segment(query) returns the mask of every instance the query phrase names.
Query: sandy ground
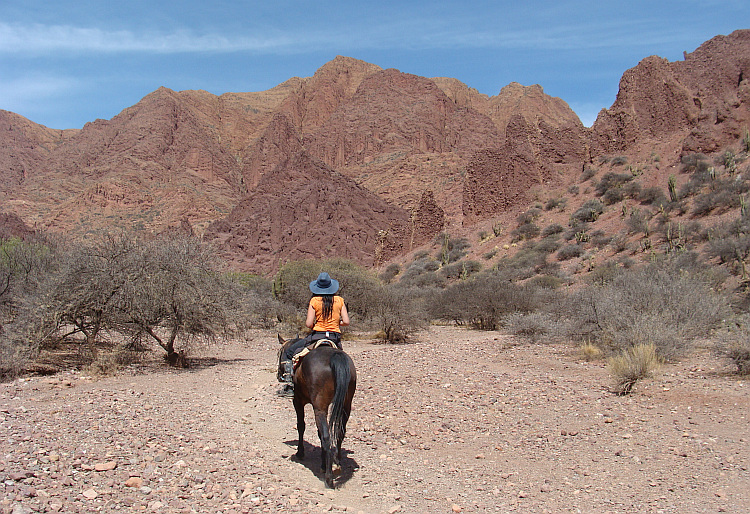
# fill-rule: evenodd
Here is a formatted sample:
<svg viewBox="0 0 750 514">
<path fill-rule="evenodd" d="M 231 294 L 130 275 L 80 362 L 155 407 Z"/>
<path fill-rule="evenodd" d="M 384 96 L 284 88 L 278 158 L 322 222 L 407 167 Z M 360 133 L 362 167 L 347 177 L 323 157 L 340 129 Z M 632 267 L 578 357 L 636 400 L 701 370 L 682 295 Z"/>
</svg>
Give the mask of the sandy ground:
<svg viewBox="0 0 750 514">
<path fill-rule="evenodd" d="M 619 397 L 609 393 L 610 378 L 603 362 L 583 362 L 573 346 L 527 344 L 497 332 L 478 332 L 452 327 L 433 327 L 412 345 L 382 345 L 367 339 L 344 342 L 358 369 L 359 382 L 344 447 L 343 472 L 334 491 L 325 488 L 319 470 L 318 438 L 308 405 L 307 459 L 300 463 L 290 458 L 296 450 L 295 418 L 290 399 L 278 397 L 275 373 L 277 342 L 274 331 L 253 331 L 246 340 L 206 348 L 188 371 L 145 365 L 133 366 L 112 377 L 98 379 L 71 372 L 49 377 L 31 377 L 0 385 L 0 511 L 6 513 L 51 512 L 361 512 L 365 513 L 506 512 L 750 512 L 749 388 L 746 380 L 728 374 L 729 367 L 703 351 L 678 364 L 664 366 L 655 378 L 638 384 L 632 396 Z"/>
</svg>

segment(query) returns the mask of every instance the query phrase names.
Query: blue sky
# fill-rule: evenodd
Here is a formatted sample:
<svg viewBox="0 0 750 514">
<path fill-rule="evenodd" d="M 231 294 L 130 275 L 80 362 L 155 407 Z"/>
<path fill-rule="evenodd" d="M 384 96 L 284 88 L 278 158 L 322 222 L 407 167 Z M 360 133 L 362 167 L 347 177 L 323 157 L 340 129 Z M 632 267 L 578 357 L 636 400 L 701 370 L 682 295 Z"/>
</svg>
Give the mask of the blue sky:
<svg viewBox="0 0 750 514">
<path fill-rule="evenodd" d="M 396 1 L 267 0 L 263 2 L 216 0 L 146 1 L 76 0 L 1 0 L 0 5 L 0 107 L 52 128 L 80 128 L 88 121 L 111 118 L 161 86 L 176 90 L 203 89 L 215 94 L 266 90 L 294 76 L 306 77 L 339 54 L 426 77 L 454 77 L 485 94 L 495 95 L 512 80 L 525 85 L 540 84 L 548 94 L 564 99 L 588 126 L 600 109 L 612 106 L 622 73 L 648 55 L 658 55 L 674 61 L 712 37 L 750 26 L 750 4 L 747 0 L 609 1 L 474 1 L 470 0 Z"/>
</svg>

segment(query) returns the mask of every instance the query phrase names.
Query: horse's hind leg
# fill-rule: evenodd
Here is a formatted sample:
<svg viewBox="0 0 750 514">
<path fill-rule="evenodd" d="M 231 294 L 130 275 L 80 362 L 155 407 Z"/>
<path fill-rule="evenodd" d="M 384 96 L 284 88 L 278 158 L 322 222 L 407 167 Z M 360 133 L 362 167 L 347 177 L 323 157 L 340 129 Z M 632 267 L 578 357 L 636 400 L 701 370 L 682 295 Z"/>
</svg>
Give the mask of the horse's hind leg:
<svg viewBox="0 0 750 514">
<path fill-rule="evenodd" d="M 298 448 L 296 453 L 296 457 L 300 460 L 304 459 L 305 455 L 303 438 L 305 429 L 304 408 L 304 404 L 298 402 L 296 396 L 293 402 L 297 417 L 298 444 Z"/>
<path fill-rule="evenodd" d="M 326 410 L 315 409 L 315 418 L 321 445 L 321 471 L 323 471 L 325 475 L 325 482 L 327 488 L 334 488 L 333 482 L 332 469 L 331 440 L 329 426 L 326 418 L 327 414 Z"/>
<path fill-rule="evenodd" d="M 351 406 L 347 405 L 343 411 L 342 428 L 342 432 L 340 437 L 337 441 L 335 451 L 331 450 L 334 458 L 334 469 L 337 473 L 341 473 L 341 446 L 346 433 L 346 428 L 348 420 L 350 416 Z"/>
</svg>

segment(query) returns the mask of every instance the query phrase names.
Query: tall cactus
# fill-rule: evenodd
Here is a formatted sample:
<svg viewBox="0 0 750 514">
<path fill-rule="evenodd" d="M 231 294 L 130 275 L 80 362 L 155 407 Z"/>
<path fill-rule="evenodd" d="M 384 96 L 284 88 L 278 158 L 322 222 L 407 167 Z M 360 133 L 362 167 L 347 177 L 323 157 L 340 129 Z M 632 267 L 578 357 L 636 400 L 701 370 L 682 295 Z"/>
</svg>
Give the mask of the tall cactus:
<svg viewBox="0 0 750 514">
<path fill-rule="evenodd" d="M 676 178 L 674 175 L 670 175 L 668 179 L 668 188 L 671 202 L 676 202 L 678 199 L 678 197 L 676 189 Z"/>
</svg>

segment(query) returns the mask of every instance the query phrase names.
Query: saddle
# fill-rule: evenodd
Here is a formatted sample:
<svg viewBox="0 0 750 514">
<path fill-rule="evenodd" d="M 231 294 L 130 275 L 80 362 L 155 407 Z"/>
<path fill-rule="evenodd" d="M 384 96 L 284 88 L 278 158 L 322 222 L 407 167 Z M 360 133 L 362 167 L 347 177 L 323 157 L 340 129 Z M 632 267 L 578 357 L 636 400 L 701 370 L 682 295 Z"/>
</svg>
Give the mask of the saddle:
<svg viewBox="0 0 750 514">
<path fill-rule="evenodd" d="M 292 361 L 293 369 L 296 370 L 302 358 L 306 355 L 313 349 L 324 346 L 329 346 L 335 348 L 337 348 L 336 344 L 332 341 L 328 339 L 318 339 L 305 346 L 302 350 L 297 353 L 292 357 Z"/>
</svg>

